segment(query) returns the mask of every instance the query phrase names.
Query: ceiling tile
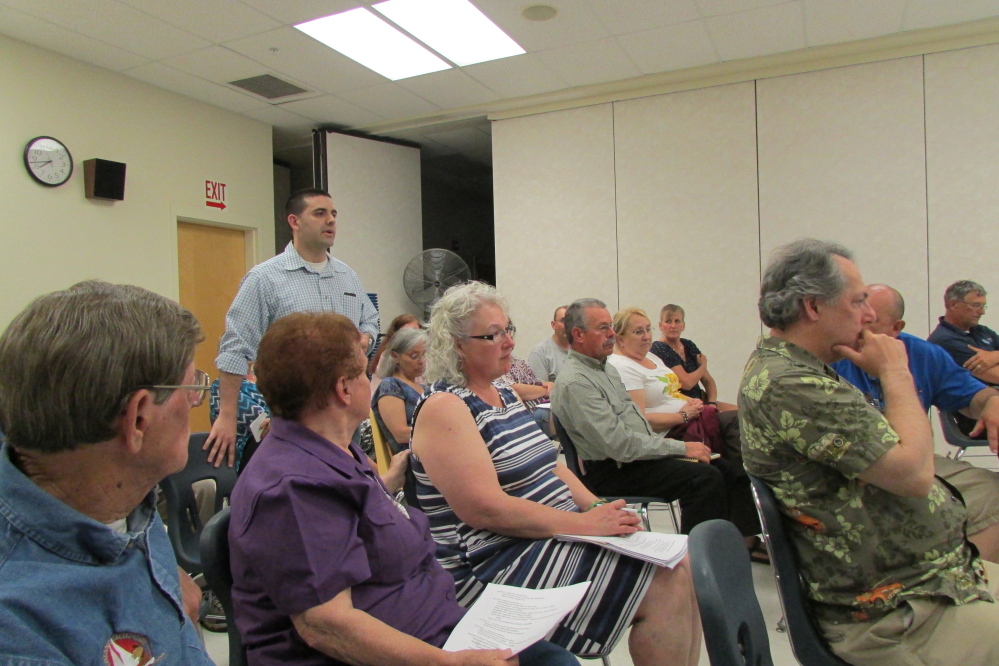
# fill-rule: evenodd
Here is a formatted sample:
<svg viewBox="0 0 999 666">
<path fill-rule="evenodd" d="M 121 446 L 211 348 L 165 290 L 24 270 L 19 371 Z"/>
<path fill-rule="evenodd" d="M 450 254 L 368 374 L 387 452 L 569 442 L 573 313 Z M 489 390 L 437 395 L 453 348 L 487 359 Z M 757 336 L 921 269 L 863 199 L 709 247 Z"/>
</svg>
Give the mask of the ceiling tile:
<svg viewBox="0 0 999 666">
<path fill-rule="evenodd" d="M 205 49 L 165 59 L 160 62 L 185 72 L 218 83 L 227 84 L 232 81 L 270 73 L 262 64 L 222 46 L 212 46 Z M 309 88 L 281 73 L 279 77 L 301 86 Z"/>
<path fill-rule="evenodd" d="M 907 0 L 879 0 L 875 3 L 868 0 L 804 0 L 806 45 L 815 46 L 860 40 L 898 32 L 901 28 Z"/>
<path fill-rule="evenodd" d="M 701 13 L 704 17 L 743 12 L 750 9 L 775 5 L 785 1 L 786 0 L 694 0 L 700 9 Z"/>
<path fill-rule="evenodd" d="M 255 34 L 279 27 L 279 22 L 247 6 L 238 0 L 212 0 L 208 2 L 204 0 L 120 0 L 128 5 L 152 15 L 211 42 L 217 43 Z"/>
<path fill-rule="evenodd" d="M 294 130 L 307 133 L 317 125 L 315 121 L 286 109 L 284 105 L 268 105 L 260 108 L 244 111 L 243 115 L 275 126 L 279 126 L 286 130 Z"/>
<path fill-rule="evenodd" d="M 999 16 L 999 1 L 995 0 L 909 0 L 903 30 L 909 30 L 946 25 Z"/>
<path fill-rule="evenodd" d="M 512 2 L 508 0 L 476 0 L 475 5 L 522 47 L 529 52 L 544 50 L 593 40 L 611 36 L 588 4 L 577 0 L 548 3 L 557 7 L 558 13 L 554 18 L 543 22 L 529 21 L 521 16 L 521 11 L 533 2 Z"/>
<path fill-rule="evenodd" d="M 523 54 L 513 57 L 464 67 L 462 70 L 504 98 L 520 97 L 566 89 L 569 85 L 538 59 L 535 54 Z"/>
<path fill-rule="evenodd" d="M 396 83 L 424 99 L 442 108 L 455 108 L 480 104 L 497 99 L 498 95 L 459 69 L 450 69 L 397 81 Z"/>
<path fill-rule="evenodd" d="M 241 0 L 244 4 L 248 5 L 281 22 L 290 25 L 342 12 L 358 6 L 363 3 L 357 0 Z"/>
<path fill-rule="evenodd" d="M 310 119 L 318 123 L 333 124 L 344 127 L 354 128 L 385 121 L 385 117 L 381 116 L 331 95 L 325 95 L 308 99 L 288 102 L 278 105 L 281 109 L 286 109 L 296 114 Z"/>
<path fill-rule="evenodd" d="M 614 0 L 610 2 L 603 0 L 590 0 L 590 7 L 611 34 L 618 35 L 637 32 L 653 28 L 681 23 L 698 19 L 700 15 L 693 0 Z"/>
<path fill-rule="evenodd" d="M 363 66 L 291 27 L 285 27 L 254 36 L 229 42 L 225 46 L 261 64 L 268 70 L 282 73 L 314 89 L 337 94 L 344 90 L 367 87 L 386 82 L 386 78 Z"/>
<path fill-rule="evenodd" d="M 405 119 L 441 110 L 438 106 L 434 105 L 394 83 L 386 83 L 368 88 L 346 91 L 338 95 L 343 99 L 355 105 L 373 112 L 387 119 Z"/>
<path fill-rule="evenodd" d="M 600 40 L 539 52 L 535 55 L 571 86 L 580 86 L 635 77 L 642 73 L 630 59 L 614 38 L 606 38 Z"/>
<path fill-rule="evenodd" d="M 719 57 L 702 21 L 693 21 L 685 23 L 637 32 L 618 37 L 617 41 L 630 58 L 641 70 L 643 74 L 648 74 L 678 70 L 717 62 Z"/>
<path fill-rule="evenodd" d="M 801 5 L 797 2 L 790 2 L 785 4 L 704 19 L 706 26 L 720 57 L 724 61 L 778 53 L 804 48 L 804 29 Z"/>
<path fill-rule="evenodd" d="M 138 66 L 150 61 L 146 58 L 106 43 L 79 34 L 71 30 L 17 10 L 0 5 L 0 32 L 16 39 L 66 55 L 70 57 L 112 70 L 119 71 Z"/>
<path fill-rule="evenodd" d="M 123 73 L 154 85 L 222 108 L 240 113 L 267 105 L 266 101 L 256 99 L 221 85 L 210 82 L 172 68 L 158 62 L 152 62 L 145 65 L 128 70 Z"/>
<path fill-rule="evenodd" d="M 154 60 L 206 47 L 209 42 L 156 18 L 114 0 L 88 0 L 84 2 L 67 2 L 63 0 L 4 0 L 5 4 L 29 14 L 52 22 L 84 35 Z"/>
</svg>

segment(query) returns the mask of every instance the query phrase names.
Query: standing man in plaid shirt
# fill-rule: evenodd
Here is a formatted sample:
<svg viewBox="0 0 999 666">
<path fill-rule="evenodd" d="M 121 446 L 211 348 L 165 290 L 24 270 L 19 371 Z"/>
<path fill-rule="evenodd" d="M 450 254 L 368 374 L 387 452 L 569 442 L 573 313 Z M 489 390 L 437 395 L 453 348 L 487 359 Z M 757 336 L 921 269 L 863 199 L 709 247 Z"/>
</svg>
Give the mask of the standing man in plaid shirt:
<svg viewBox="0 0 999 666">
<path fill-rule="evenodd" d="M 331 311 L 349 317 L 366 337 L 369 348 L 379 333 L 378 314 L 368 297 L 356 273 L 348 265 L 329 254 L 337 232 L 337 211 L 328 192 L 318 189 L 305 189 L 292 194 L 286 205 L 287 220 L 292 232 L 292 240 L 281 254 L 252 268 L 243 279 L 238 293 L 226 316 L 226 331 L 221 340 L 216 365 L 220 372 L 220 402 L 219 413 L 205 446 L 209 449 L 208 460 L 218 466 L 224 459 L 232 467 L 235 453 L 237 406 L 240 384 L 256 354 L 259 341 L 269 326 L 278 319 L 293 312 Z"/>
</svg>

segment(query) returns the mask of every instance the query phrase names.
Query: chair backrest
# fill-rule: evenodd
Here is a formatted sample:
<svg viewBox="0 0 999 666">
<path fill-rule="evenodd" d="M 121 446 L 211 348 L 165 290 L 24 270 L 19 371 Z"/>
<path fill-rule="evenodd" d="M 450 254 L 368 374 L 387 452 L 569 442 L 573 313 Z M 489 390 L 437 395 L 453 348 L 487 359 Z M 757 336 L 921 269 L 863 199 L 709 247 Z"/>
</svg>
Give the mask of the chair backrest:
<svg viewBox="0 0 999 666">
<path fill-rule="evenodd" d="M 562 452 L 565 458 L 566 466 L 580 480 L 584 479 L 577 451 L 573 442 L 558 419 L 552 413 L 551 420 L 554 425 L 557 438 L 562 448 Z"/>
<path fill-rule="evenodd" d="M 184 469 L 163 479 L 160 483 L 167 505 L 167 518 L 168 534 L 180 566 L 193 576 L 201 572 L 199 549 L 199 536 L 203 526 L 193 486 L 196 482 L 209 479 L 215 481 L 214 513 L 218 513 L 224 506 L 231 494 L 236 481 L 236 471 L 224 463 L 217 468 L 207 462 L 207 453 L 202 449 L 209 433 L 191 433 L 189 441 L 188 462 Z"/>
<path fill-rule="evenodd" d="M 988 446 L 988 439 L 975 439 L 968 436 L 961 430 L 957 413 L 937 409 L 938 412 L 944 437 L 948 444 L 959 448 L 964 449 L 970 446 Z"/>
<path fill-rule="evenodd" d="M 711 520 L 699 524 L 691 531 L 688 542 L 691 570 L 709 658 L 711 666 L 773 666 L 766 623 L 755 592 L 749 555 L 740 532 L 731 522 L 724 520 Z"/>
<path fill-rule="evenodd" d="M 784 527 L 783 518 L 771 489 L 760 479 L 749 474 L 752 484 L 754 499 L 760 517 L 786 623 L 792 650 L 799 663 L 811 666 L 847 666 L 845 662 L 833 654 L 818 629 L 807 608 L 808 602 L 796 560 L 796 553 Z"/>
<path fill-rule="evenodd" d="M 379 475 L 383 475 L 388 471 L 392 453 L 381 431 L 373 410 L 369 410 L 369 417 L 376 459 L 376 466 Z"/>
<path fill-rule="evenodd" d="M 230 555 L 228 537 L 230 518 L 230 510 L 227 506 L 206 523 L 200 536 L 200 555 L 205 580 L 222 605 L 226 619 L 229 644 L 229 666 L 246 666 L 247 661 L 241 638 L 234 619 L 231 591 L 233 582 L 230 565 Z"/>
</svg>

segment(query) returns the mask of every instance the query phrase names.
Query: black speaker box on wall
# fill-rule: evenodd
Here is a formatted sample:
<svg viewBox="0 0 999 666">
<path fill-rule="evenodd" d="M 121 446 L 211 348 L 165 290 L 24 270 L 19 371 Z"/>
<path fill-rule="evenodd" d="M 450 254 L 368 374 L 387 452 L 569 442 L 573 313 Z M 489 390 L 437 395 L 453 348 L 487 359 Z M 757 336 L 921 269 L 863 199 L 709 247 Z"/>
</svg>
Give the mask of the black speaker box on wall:
<svg viewBox="0 0 999 666">
<path fill-rule="evenodd" d="M 126 164 L 102 159 L 94 158 L 83 162 L 85 182 L 85 197 L 93 199 L 102 199 L 120 201 L 124 199 Z"/>
</svg>

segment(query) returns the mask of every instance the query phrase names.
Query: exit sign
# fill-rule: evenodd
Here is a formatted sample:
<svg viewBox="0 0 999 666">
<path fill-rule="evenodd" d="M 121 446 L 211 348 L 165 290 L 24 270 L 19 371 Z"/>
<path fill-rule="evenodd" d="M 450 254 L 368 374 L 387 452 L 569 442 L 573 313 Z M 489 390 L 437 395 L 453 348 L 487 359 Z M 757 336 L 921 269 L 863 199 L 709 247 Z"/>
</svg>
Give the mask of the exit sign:
<svg viewBox="0 0 999 666">
<path fill-rule="evenodd" d="M 209 180 L 205 180 L 205 186 L 206 206 L 216 208 L 223 210 L 226 208 L 225 199 L 226 184 L 224 183 Z"/>
</svg>

